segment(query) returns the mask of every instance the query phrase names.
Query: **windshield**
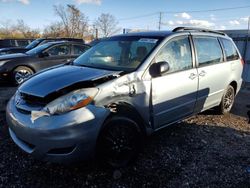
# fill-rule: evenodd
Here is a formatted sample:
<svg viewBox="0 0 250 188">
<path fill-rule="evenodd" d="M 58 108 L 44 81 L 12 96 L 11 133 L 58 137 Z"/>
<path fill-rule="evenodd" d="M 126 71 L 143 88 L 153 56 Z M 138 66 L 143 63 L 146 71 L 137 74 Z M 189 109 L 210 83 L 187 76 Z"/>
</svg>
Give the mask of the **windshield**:
<svg viewBox="0 0 250 188">
<path fill-rule="evenodd" d="M 50 46 L 52 45 L 50 43 L 46 43 L 46 44 L 41 45 L 34 48 L 26 52 L 26 54 L 33 55 L 39 54 L 41 52 L 46 49 Z"/>
<path fill-rule="evenodd" d="M 37 46 L 41 41 L 41 39 L 37 39 L 33 41 L 31 43 L 24 48 L 28 49 L 31 49 Z"/>
<path fill-rule="evenodd" d="M 116 37 L 101 41 L 97 44 L 88 50 L 74 61 L 74 65 L 84 66 L 104 69 L 113 70 L 132 71 L 136 69 L 144 60 L 150 53 L 156 45 L 160 42 L 160 38 L 154 38 L 132 37 Z"/>
</svg>

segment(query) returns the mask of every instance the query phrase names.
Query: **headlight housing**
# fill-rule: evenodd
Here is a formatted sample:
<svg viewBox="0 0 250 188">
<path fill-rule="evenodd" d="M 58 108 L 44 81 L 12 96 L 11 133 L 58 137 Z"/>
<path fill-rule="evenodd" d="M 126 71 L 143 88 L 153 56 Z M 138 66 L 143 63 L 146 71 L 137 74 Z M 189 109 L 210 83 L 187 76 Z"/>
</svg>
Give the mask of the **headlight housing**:
<svg viewBox="0 0 250 188">
<path fill-rule="evenodd" d="M 1 66 L 8 62 L 10 60 L 6 60 L 4 61 L 0 61 L 0 66 Z"/>
<path fill-rule="evenodd" d="M 50 114 L 50 115 L 66 113 L 67 112 L 81 108 L 88 105 L 88 104 L 92 102 L 94 98 L 97 94 L 98 93 L 98 89 L 96 88 L 87 88 L 85 89 L 81 89 L 73 91 L 65 95 L 58 98 L 46 105 L 42 111 L 44 111 Z"/>
</svg>

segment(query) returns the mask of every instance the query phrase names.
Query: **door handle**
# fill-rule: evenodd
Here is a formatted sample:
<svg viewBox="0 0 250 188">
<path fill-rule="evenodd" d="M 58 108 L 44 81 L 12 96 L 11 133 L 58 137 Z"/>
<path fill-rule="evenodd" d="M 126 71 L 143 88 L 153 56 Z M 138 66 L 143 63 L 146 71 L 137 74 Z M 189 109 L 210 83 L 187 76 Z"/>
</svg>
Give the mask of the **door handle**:
<svg viewBox="0 0 250 188">
<path fill-rule="evenodd" d="M 205 76 L 206 74 L 206 73 L 203 69 L 199 74 L 199 76 Z"/>
<path fill-rule="evenodd" d="M 189 77 L 192 81 L 194 79 L 198 76 L 196 74 L 192 73 L 191 73 Z"/>
</svg>

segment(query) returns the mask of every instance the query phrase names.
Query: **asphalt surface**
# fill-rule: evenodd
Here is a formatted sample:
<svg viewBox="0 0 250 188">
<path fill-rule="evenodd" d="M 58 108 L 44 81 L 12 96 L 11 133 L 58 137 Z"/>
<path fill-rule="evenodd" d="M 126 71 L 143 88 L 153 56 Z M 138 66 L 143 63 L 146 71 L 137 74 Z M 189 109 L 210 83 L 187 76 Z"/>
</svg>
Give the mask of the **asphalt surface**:
<svg viewBox="0 0 250 188">
<path fill-rule="evenodd" d="M 11 140 L 8 134 L 4 113 L 0 113 L 0 187 L 250 187 L 250 126 L 247 122 L 245 105 L 250 103 L 250 93 L 246 88 L 237 96 L 235 104 L 231 114 L 225 116 L 217 115 L 212 111 L 208 111 L 188 119 L 180 123 L 162 130 L 150 137 L 145 141 L 144 148 L 135 162 L 126 168 L 120 169 L 106 169 L 96 165 L 95 161 L 78 163 L 73 165 L 61 165 L 42 162 L 34 159 L 20 150 Z M 5 88 L 5 93 L 9 90 Z"/>
</svg>

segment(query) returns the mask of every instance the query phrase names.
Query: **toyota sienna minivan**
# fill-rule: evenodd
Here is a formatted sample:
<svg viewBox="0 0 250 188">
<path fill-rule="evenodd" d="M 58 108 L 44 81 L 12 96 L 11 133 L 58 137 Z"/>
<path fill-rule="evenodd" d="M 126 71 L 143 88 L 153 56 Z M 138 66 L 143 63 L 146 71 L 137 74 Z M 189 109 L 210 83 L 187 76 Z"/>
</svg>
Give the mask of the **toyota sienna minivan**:
<svg viewBox="0 0 250 188">
<path fill-rule="evenodd" d="M 54 162 L 69 162 L 96 157 L 106 164 L 116 167 L 125 166 L 135 158 L 145 135 L 149 135 L 162 128 L 205 110 L 213 108 L 222 114 L 228 113 L 232 107 L 236 95 L 241 87 L 242 81 L 243 60 L 234 43 L 226 34 L 211 30 L 196 28 L 179 27 L 171 31 L 132 33 L 105 38 L 71 63 L 50 69 L 36 74 L 22 84 L 18 89 L 7 105 L 6 116 L 9 127 L 9 132 L 13 140 L 21 149 L 39 159 Z"/>
</svg>

